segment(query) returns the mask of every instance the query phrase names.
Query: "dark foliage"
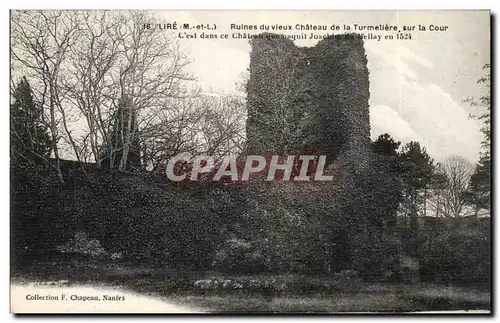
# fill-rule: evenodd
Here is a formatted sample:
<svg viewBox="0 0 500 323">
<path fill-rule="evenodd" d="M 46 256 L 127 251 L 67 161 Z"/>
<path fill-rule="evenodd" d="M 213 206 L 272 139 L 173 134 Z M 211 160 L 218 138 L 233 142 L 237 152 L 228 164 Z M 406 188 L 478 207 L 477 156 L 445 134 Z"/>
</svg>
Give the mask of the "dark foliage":
<svg viewBox="0 0 500 323">
<path fill-rule="evenodd" d="M 442 224 L 435 227 L 428 228 L 419 232 L 418 243 L 418 256 L 420 263 L 420 273 L 422 280 L 430 282 L 436 282 L 451 285 L 459 285 L 483 287 L 488 287 L 490 283 L 491 272 L 489 219 L 486 224 L 482 226 L 478 225 L 481 220 L 474 220 L 469 223 L 463 221 L 448 228 Z"/>
<path fill-rule="evenodd" d="M 122 99 L 116 106 L 113 113 L 111 125 L 111 137 L 104 143 L 101 154 L 101 161 L 103 169 L 118 169 L 124 155 L 124 150 L 127 149 L 127 161 L 122 170 L 132 171 L 136 171 L 140 169 L 141 165 L 141 152 L 138 135 L 138 129 L 136 111 L 129 106 L 132 104 L 131 100 Z"/>
<path fill-rule="evenodd" d="M 28 80 L 24 77 L 17 85 L 12 94 L 12 103 L 10 107 L 10 118 L 11 122 L 10 127 L 10 137 L 11 165 L 40 165 L 47 164 L 51 149 L 51 142 L 47 126 L 43 121 L 43 111 L 41 106 L 34 101 L 32 91 Z"/>
</svg>

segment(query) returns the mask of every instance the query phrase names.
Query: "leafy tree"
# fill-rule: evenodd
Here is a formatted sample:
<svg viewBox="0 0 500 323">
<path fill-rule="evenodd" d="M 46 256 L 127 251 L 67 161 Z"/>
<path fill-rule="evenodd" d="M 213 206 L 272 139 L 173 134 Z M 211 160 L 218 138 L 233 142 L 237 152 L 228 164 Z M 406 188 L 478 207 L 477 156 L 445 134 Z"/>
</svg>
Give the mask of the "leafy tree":
<svg viewBox="0 0 500 323">
<path fill-rule="evenodd" d="M 401 165 L 401 161 L 399 157 L 398 150 L 401 144 L 401 142 L 395 140 L 387 133 L 379 136 L 372 144 L 372 151 L 380 158 L 385 158 L 387 165 L 387 169 L 391 171 L 393 175 L 398 176 L 402 169 Z"/>
<path fill-rule="evenodd" d="M 35 237 L 40 237 L 49 232 L 41 229 L 42 217 L 37 216 L 42 203 L 47 200 L 45 196 L 48 186 L 46 172 L 51 152 L 52 144 L 46 124 L 43 119 L 43 110 L 41 105 L 35 102 L 30 85 L 27 79 L 23 77 L 12 91 L 12 102 L 10 108 L 10 151 L 11 158 L 10 162 L 11 178 L 11 212 L 10 217 L 11 223 L 12 255 L 13 265 L 17 266 L 20 262 L 31 258 L 25 254 L 33 249 L 43 250 L 45 246 L 41 243 L 36 245 L 30 242 Z"/>
<path fill-rule="evenodd" d="M 473 106 L 479 106 L 485 108 L 485 112 L 474 118 L 476 118 L 483 121 L 483 125 L 481 131 L 484 135 L 484 139 L 481 144 L 483 149 L 485 149 L 483 156 L 489 159 L 490 155 L 491 139 L 491 79 L 490 64 L 486 64 L 482 67 L 486 74 L 481 78 L 477 82 L 477 83 L 486 87 L 487 93 L 479 98 L 478 100 L 472 99 L 466 100 Z"/>
<path fill-rule="evenodd" d="M 29 82 L 24 76 L 13 91 L 13 102 L 10 109 L 11 113 L 11 126 L 10 130 L 11 142 L 11 165 L 38 165 L 47 164 L 51 151 L 51 142 L 47 127 L 43 120 L 43 111 L 41 106 L 34 101 L 32 91 Z"/>
<path fill-rule="evenodd" d="M 372 146 L 373 150 L 376 154 L 383 155 L 391 156 L 395 156 L 399 153 L 397 151 L 401 144 L 401 142 L 397 141 L 396 141 L 387 133 L 384 134 L 379 136 L 376 141 L 373 142 Z"/>
<path fill-rule="evenodd" d="M 419 142 L 408 142 L 403 148 L 400 154 L 401 170 L 401 179 L 403 186 L 403 211 L 412 219 L 413 227 L 415 226 L 416 217 L 419 215 L 419 209 L 423 204 L 423 215 L 426 216 L 426 201 L 429 187 L 433 181 L 436 168 L 434 161 L 428 154 L 425 148 L 421 146 Z"/>
<path fill-rule="evenodd" d="M 372 144 L 372 149 L 375 154 L 372 166 L 373 171 L 380 179 L 379 185 L 382 181 L 386 181 L 388 192 L 387 201 L 382 205 L 379 206 L 385 210 L 380 213 L 385 215 L 389 218 L 396 216 L 397 211 L 402 200 L 402 186 L 400 180 L 400 175 L 402 171 L 402 166 L 400 157 L 398 152 L 401 142 L 395 140 L 387 133 L 379 136 Z"/>
<path fill-rule="evenodd" d="M 484 134 L 484 139 L 481 144 L 483 151 L 481 154 L 480 159 L 476 166 L 475 171 L 471 177 L 470 182 L 470 188 L 466 194 L 467 199 L 469 203 L 475 206 L 475 216 L 477 217 L 480 209 L 486 209 L 490 210 L 491 180 L 491 157 L 490 155 L 491 145 L 491 79 L 490 64 L 486 64 L 482 67 L 486 74 L 485 76 L 479 79 L 477 83 L 486 87 L 487 93 L 477 99 L 472 98 L 467 100 L 472 106 L 477 106 L 485 108 L 485 112 L 477 116 L 473 116 L 475 119 L 483 121 L 483 125 L 480 131 Z"/>
<path fill-rule="evenodd" d="M 490 210 L 491 204 L 490 206 L 491 184 L 491 159 L 482 157 L 476 166 L 475 173 L 471 176 L 470 189 L 467 193 L 468 198 L 475 206 L 475 216 L 478 216 L 479 210 L 482 209 L 486 209 Z"/>
</svg>

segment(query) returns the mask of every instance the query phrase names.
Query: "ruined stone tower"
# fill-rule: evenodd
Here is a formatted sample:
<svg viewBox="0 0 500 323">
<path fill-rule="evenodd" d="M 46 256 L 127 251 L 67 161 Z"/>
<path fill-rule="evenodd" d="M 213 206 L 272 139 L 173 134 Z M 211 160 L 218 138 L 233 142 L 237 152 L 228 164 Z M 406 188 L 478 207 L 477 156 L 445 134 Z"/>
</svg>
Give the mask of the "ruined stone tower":
<svg viewBox="0 0 500 323">
<path fill-rule="evenodd" d="M 355 170 L 364 167 L 363 163 L 367 162 L 370 140 L 369 105 L 369 78 L 363 40 L 354 34 L 345 35 L 341 38 L 321 40 L 315 47 L 296 47 L 292 41 L 273 34 L 263 34 L 251 41 L 250 76 L 247 86 L 247 106 L 248 110 L 247 129 L 247 143 L 249 151 L 271 151 L 279 153 L 306 151 L 327 155 L 331 163 L 353 166 Z"/>
</svg>

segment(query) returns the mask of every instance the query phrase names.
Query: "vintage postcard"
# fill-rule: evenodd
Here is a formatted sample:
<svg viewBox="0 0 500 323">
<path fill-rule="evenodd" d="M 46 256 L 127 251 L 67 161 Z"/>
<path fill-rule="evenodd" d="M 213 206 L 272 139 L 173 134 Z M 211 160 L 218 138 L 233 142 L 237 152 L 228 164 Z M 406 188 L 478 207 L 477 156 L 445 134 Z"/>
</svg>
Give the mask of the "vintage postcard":
<svg viewBox="0 0 500 323">
<path fill-rule="evenodd" d="M 10 312 L 15 313 L 438 313 L 491 313 L 491 179 L 490 10 L 449 11 L 272 11 L 10 10 L 10 207 L 11 259 Z"/>
</svg>

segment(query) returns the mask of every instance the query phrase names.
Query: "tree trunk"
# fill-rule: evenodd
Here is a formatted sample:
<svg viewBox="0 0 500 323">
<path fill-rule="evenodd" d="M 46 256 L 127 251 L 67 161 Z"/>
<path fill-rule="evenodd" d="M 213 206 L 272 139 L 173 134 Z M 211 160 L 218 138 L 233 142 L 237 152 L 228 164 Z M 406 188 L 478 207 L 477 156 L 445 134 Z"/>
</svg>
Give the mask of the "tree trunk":
<svg viewBox="0 0 500 323">
<path fill-rule="evenodd" d="M 130 150 L 132 135 L 133 127 L 132 123 L 133 119 L 133 113 L 131 103 L 129 100 L 125 100 L 125 104 L 123 108 L 123 112 L 127 111 L 126 119 L 126 123 L 122 121 L 122 125 L 123 132 L 122 130 L 123 142 L 122 155 L 119 168 L 120 171 L 124 171 L 127 169 L 128 155 Z"/>
<path fill-rule="evenodd" d="M 58 138 L 57 126 L 55 116 L 54 89 L 51 83 L 49 89 L 50 93 L 50 128 L 53 150 L 56 163 L 55 167 L 56 167 L 57 174 L 61 183 L 65 182 L 64 181 L 61 170 L 60 163 L 59 153 L 57 144 Z"/>
</svg>

